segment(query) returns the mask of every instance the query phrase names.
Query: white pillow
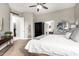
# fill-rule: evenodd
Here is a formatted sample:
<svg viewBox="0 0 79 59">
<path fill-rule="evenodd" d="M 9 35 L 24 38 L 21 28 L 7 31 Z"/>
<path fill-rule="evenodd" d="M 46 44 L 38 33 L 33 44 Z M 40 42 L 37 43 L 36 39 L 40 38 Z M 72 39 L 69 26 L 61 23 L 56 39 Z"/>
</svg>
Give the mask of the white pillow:
<svg viewBox="0 0 79 59">
<path fill-rule="evenodd" d="M 70 39 L 71 33 L 72 32 L 67 32 L 65 35 L 66 38 L 69 39 Z"/>
<path fill-rule="evenodd" d="M 79 28 L 75 28 L 77 29 L 71 34 L 71 39 L 74 41 L 79 42 Z"/>
</svg>

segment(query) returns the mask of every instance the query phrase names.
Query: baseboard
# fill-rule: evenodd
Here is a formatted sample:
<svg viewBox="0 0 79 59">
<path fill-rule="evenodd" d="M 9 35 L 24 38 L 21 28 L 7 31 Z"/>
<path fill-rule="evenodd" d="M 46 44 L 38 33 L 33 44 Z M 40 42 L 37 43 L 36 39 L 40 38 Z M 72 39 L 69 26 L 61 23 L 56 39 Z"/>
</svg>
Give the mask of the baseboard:
<svg viewBox="0 0 79 59">
<path fill-rule="evenodd" d="M 29 40 L 34 38 L 21 38 L 17 37 L 19 38 L 13 38 L 12 42 L 13 41 L 20 40 Z"/>
</svg>

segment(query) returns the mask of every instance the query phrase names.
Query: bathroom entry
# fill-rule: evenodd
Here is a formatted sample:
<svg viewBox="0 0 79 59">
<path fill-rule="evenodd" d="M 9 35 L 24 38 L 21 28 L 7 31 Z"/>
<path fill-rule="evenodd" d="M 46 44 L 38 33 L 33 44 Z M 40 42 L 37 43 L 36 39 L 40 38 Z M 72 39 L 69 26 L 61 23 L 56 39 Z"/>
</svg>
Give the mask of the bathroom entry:
<svg viewBox="0 0 79 59">
<path fill-rule="evenodd" d="M 24 17 L 21 17 L 15 14 L 12 14 L 11 12 L 10 17 L 10 30 L 12 33 L 14 37 L 23 38 L 24 38 Z"/>
</svg>

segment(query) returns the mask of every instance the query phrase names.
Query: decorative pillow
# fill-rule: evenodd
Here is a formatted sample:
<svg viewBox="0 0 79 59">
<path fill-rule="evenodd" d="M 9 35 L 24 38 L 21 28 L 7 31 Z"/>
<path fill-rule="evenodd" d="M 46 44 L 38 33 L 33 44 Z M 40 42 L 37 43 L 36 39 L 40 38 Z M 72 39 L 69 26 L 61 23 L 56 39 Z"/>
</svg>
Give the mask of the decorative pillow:
<svg viewBox="0 0 79 59">
<path fill-rule="evenodd" d="M 79 28 L 76 28 L 71 35 L 71 39 L 74 41 L 79 42 Z"/>
<path fill-rule="evenodd" d="M 65 35 L 66 38 L 69 39 L 70 39 L 71 33 L 72 32 L 67 32 Z"/>
</svg>

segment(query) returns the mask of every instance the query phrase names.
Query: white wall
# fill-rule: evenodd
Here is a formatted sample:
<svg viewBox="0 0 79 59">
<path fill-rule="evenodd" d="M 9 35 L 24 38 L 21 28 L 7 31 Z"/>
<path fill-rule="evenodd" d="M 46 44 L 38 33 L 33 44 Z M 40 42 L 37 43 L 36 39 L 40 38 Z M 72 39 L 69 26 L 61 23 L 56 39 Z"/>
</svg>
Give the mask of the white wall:
<svg viewBox="0 0 79 59">
<path fill-rule="evenodd" d="M 64 9 L 57 11 L 44 14 L 40 15 L 35 15 L 31 13 L 26 13 L 28 12 L 23 13 L 22 17 L 23 16 L 24 16 L 25 22 L 25 37 L 28 38 L 28 35 L 31 35 L 32 38 L 34 35 L 34 28 L 33 24 L 34 22 L 38 22 L 43 21 L 44 22 L 52 20 L 56 21 L 55 24 L 56 25 L 57 23 L 58 22 L 62 20 L 65 20 L 71 23 L 74 23 L 75 19 L 75 7 L 71 7 L 71 8 Z M 31 30 L 30 32 L 28 28 L 30 28 L 27 26 L 31 25 Z M 55 27 L 56 27 L 56 26 L 55 26 Z"/>
<path fill-rule="evenodd" d="M 75 7 L 75 18 L 79 23 L 79 3 L 77 3 Z"/>
<path fill-rule="evenodd" d="M 76 18 L 77 19 L 79 20 L 79 16 L 78 18 L 79 14 L 79 4 L 77 4 L 76 7 L 73 7 L 60 10 L 53 12 L 48 13 L 40 15 L 35 15 L 31 13 L 25 13 L 27 12 L 23 13 L 22 17 L 23 16 L 24 16 L 25 22 L 25 37 L 28 38 L 29 33 L 33 38 L 34 32 L 34 28 L 33 24 L 34 22 L 38 22 L 43 21 L 44 22 L 52 20 L 56 21 L 55 24 L 56 25 L 57 23 L 58 22 L 62 20 L 65 20 L 71 23 L 74 23 Z M 31 31 L 29 31 L 28 26 L 31 25 Z M 1 7 L 0 6 L 0 8 L 1 8 Z M 75 10 L 75 8 L 76 8 L 76 9 Z M 55 26 L 55 27 L 56 27 L 56 26 Z"/>
<path fill-rule="evenodd" d="M 3 27 L 2 31 L 9 31 L 10 29 L 10 16 L 9 11 L 10 13 L 9 5 L 6 3 L 0 3 L 0 16 L 3 20 Z"/>
<path fill-rule="evenodd" d="M 55 22 L 55 32 L 56 30 L 57 26 L 56 28 L 58 22 L 62 21 L 63 20 L 67 21 L 71 23 L 74 23 L 75 21 L 75 7 L 70 7 L 72 8 L 68 8 L 60 10 L 57 11 L 44 14 L 38 15 L 35 16 L 34 22 L 38 22 L 43 21 L 44 22 L 52 20 L 56 21 Z"/>
<path fill-rule="evenodd" d="M 70 7 L 72 8 L 68 8 L 60 10 L 53 12 L 48 13 L 39 15 L 36 15 L 36 19 L 34 20 L 35 22 L 42 21 L 54 20 L 58 21 L 62 20 L 66 20 L 70 22 L 74 22 L 75 17 L 74 19 L 75 14 L 74 10 L 75 12 L 75 7 Z"/>
<path fill-rule="evenodd" d="M 31 13 L 24 13 L 23 16 L 24 14 L 25 24 L 25 38 L 33 38 L 33 32 L 34 34 L 33 27 L 33 14 Z M 31 37 L 28 37 L 29 34 Z M 30 24 L 31 27 L 29 27 Z"/>
</svg>

